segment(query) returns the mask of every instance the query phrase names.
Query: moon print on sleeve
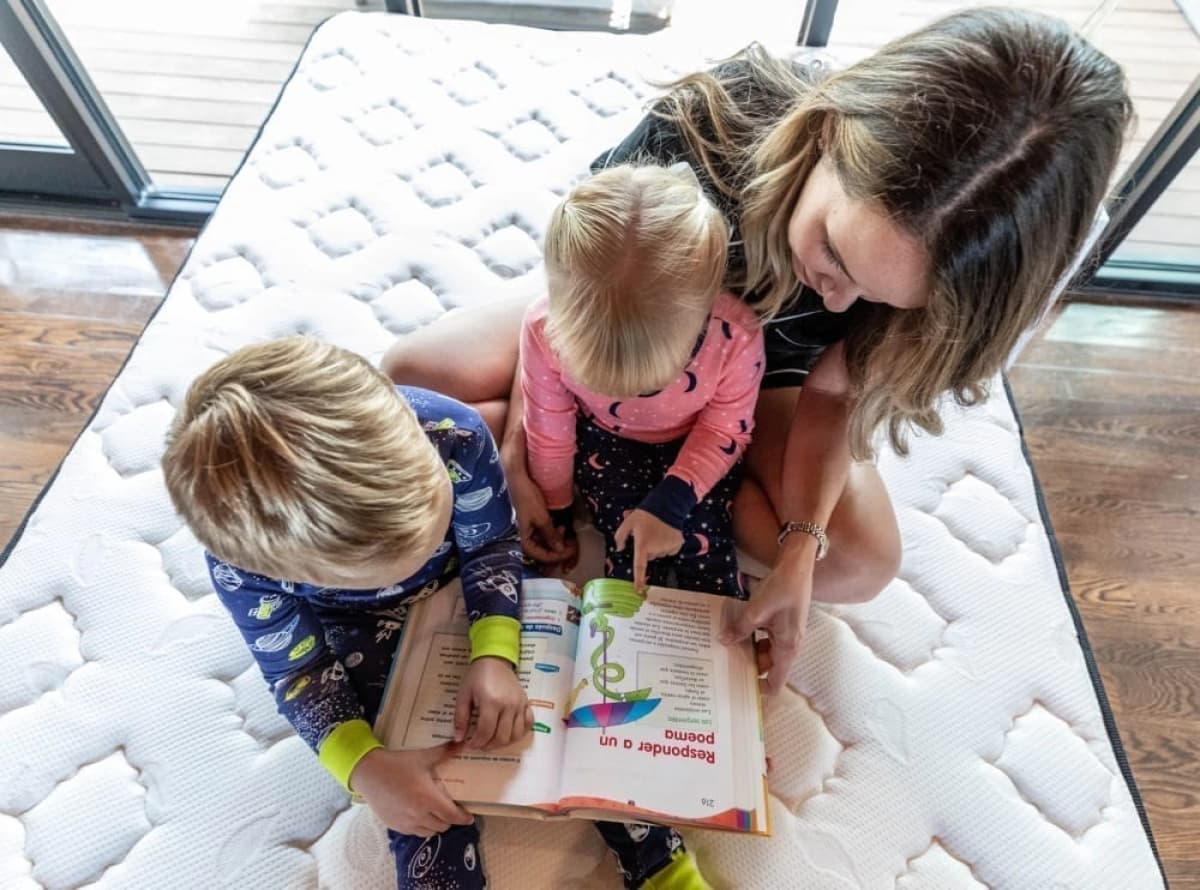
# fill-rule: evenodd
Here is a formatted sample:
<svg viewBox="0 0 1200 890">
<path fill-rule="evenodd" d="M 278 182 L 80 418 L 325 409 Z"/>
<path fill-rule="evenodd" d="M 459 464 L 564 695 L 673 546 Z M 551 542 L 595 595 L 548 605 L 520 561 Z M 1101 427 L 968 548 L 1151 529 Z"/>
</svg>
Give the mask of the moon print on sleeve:
<svg viewBox="0 0 1200 890">
<path fill-rule="evenodd" d="M 611 403 L 608 409 L 608 413 L 614 418 L 619 418 L 618 410 L 622 402 L 620 401 L 616 401 Z"/>
<path fill-rule="evenodd" d="M 731 438 L 730 442 L 728 446 L 720 446 L 720 448 L 725 454 L 732 455 L 737 452 L 737 442 Z"/>
<path fill-rule="evenodd" d="M 685 370 L 685 374 L 687 379 L 687 383 L 684 392 L 687 393 L 694 391 L 697 385 L 697 375 L 690 371 Z"/>
</svg>

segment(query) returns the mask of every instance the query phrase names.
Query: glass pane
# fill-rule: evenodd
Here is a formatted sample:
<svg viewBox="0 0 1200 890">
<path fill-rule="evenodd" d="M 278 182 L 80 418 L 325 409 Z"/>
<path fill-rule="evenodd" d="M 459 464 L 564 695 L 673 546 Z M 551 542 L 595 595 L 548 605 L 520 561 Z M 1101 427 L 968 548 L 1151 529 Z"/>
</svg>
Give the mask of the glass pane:
<svg viewBox="0 0 1200 890">
<path fill-rule="evenodd" d="M 33 147 L 46 147 L 69 148 L 69 144 L 30 87 L 6 50 L 0 45 L 0 142 Z"/>
<path fill-rule="evenodd" d="M 1159 197 L 1151 209 L 1133 228 L 1110 258 L 1110 262 L 1130 262 L 1189 266 L 1200 281 L 1200 154 L 1196 154 L 1177 175 L 1165 192 Z"/>
<path fill-rule="evenodd" d="M 806 0 L 675 0 L 670 15 L 670 27 L 687 33 L 688 38 L 715 58 L 726 57 L 752 41 L 758 41 L 776 52 L 785 52 L 795 44 L 804 16 Z"/>
<path fill-rule="evenodd" d="M 350 9 L 383 9 L 383 0 L 293 0 L 286 4 L 256 0 L 44 0 L 48 8 L 159 190 L 186 188 L 220 191 L 240 162 L 314 28 L 331 15 Z"/>
</svg>

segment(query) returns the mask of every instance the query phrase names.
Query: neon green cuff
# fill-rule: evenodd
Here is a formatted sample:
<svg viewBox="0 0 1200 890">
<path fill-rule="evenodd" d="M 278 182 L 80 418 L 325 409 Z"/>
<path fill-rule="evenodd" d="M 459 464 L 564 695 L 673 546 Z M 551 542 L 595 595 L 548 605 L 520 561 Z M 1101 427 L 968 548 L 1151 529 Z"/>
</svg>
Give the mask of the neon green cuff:
<svg viewBox="0 0 1200 890">
<path fill-rule="evenodd" d="M 319 761 L 338 781 L 347 791 L 353 792 L 349 785 L 349 779 L 354 769 L 364 756 L 371 751 L 384 746 L 373 736 L 370 724 L 362 719 L 355 719 L 343 723 L 334 728 L 322 743 L 318 752 Z"/>
<path fill-rule="evenodd" d="M 671 854 L 667 864 L 647 877 L 641 886 L 643 890 L 713 890 L 699 870 L 693 855 L 681 849 Z"/>
<path fill-rule="evenodd" d="M 469 629 L 471 661 L 486 656 L 493 656 L 506 659 L 516 667 L 519 663 L 521 624 L 517 619 L 507 616 L 494 615 L 481 618 L 473 623 Z"/>
</svg>

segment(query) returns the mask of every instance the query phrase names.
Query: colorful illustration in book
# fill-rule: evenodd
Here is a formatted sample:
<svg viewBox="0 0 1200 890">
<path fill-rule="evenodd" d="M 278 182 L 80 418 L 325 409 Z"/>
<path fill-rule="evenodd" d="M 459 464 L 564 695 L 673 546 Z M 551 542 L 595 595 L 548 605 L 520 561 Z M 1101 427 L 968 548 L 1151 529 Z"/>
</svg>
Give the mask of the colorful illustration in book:
<svg viewBox="0 0 1200 890">
<path fill-rule="evenodd" d="M 592 652 L 590 662 L 593 669 L 591 684 L 603 698 L 602 702 L 581 706 L 570 711 L 567 718 L 567 728 L 575 726 L 601 729 L 603 735 L 607 727 L 635 722 L 653 711 L 661 703 L 661 698 L 650 698 L 652 687 L 621 691 L 615 688 L 625 678 L 626 670 L 622 664 L 608 659 L 608 649 L 616 635 L 616 629 L 609 621 L 609 617 L 628 619 L 635 616 L 645 601 L 630 582 L 607 579 L 587 585 L 582 613 L 591 638 L 599 637 L 599 643 Z M 570 706 L 585 686 L 587 681 L 581 681 L 572 694 Z"/>
<path fill-rule="evenodd" d="M 580 694 L 589 684 L 588 680 L 585 678 L 580 680 L 570 694 L 567 700 L 563 715 L 564 722 L 568 721 L 571 712 Z"/>
</svg>

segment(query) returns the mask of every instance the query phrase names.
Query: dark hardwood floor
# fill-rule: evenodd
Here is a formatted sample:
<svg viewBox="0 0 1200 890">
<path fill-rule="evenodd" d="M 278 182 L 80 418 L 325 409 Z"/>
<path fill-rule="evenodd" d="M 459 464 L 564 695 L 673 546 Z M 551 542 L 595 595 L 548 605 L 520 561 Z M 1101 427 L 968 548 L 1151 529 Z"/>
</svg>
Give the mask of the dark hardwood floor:
<svg viewBox="0 0 1200 890">
<path fill-rule="evenodd" d="M 1200 308 L 1154 308 L 1073 302 L 1065 306 L 1025 352 L 1009 377 L 1070 580 L 1173 890 L 1200 889 L 1200 325 Z"/>
<path fill-rule="evenodd" d="M 1027 437 L 1078 604 L 1174 890 L 1200 890 L 1200 543 L 1200 307 L 1165 309 L 1072 302 L 1031 344 L 1010 376 Z M 6 542 L 92 412 L 191 245 L 189 232 L 12 219 L 0 221 L 0 547 Z"/>
<path fill-rule="evenodd" d="M 152 229 L 8 217 L 0 221 L 0 547 L 10 539 L 29 507 L 87 421 L 162 296 L 191 245 L 191 232 L 166 229 Z"/>
</svg>

